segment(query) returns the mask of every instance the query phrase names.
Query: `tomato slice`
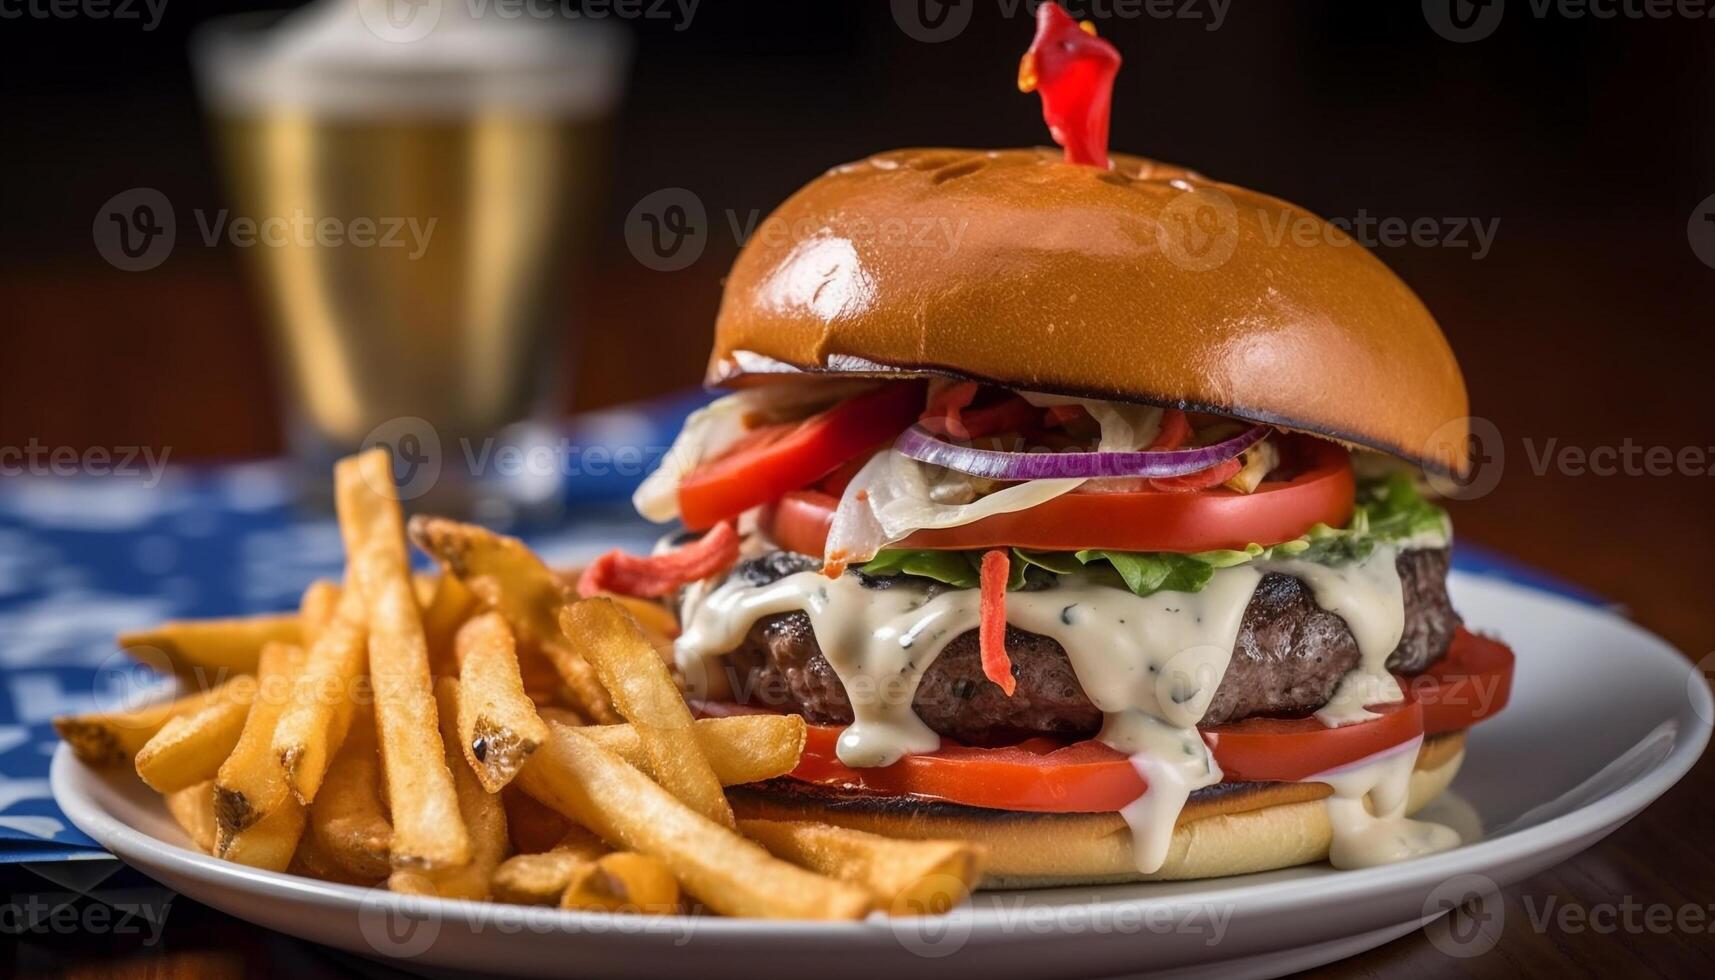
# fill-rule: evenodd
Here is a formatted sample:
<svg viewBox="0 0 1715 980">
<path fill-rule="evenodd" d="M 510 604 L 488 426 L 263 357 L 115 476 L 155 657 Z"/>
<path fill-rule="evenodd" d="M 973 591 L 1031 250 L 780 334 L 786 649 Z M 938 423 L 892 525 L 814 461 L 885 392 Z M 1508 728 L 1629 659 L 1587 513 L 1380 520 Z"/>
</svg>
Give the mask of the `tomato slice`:
<svg viewBox="0 0 1715 980">
<path fill-rule="evenodd" d="M 1015 547 L 1044 550 L 1074 550 L 1084 548 L 1191 553 L 1205 550 L 1242 548 L 1253 542 L 1266 546 L 1297 538 L 1319 522 L 1341 528 L 1351 519 L 1356 491 L 1349 454 L 1337 445 L 1306 438 L 1298 446 L 1309 465 L 1291 480 L 1262 482 L 1251 495 L 1220 488 L 1190 493 L 1150 490 L 1125 493 L 1069 493 L 1020 512 L 998 515 L 959 527 L 918 531 L 896 547 L 955 550 Z M 838 498 L 815 491 L 790 492 L 762 513 L 762 529 L 776 544 L 791 551 L 821 557 Z"/>
<path fill-rule="evenodd" d="M 1423 735 L 1423 711 L 1408 689 L 1405 701 L 1368 707 L 1378 718 L 1330 729 L 1314 717 L 1292 718 L 1254 717 L 1204 730 L 1204 735 L 1227 781 L 1296 781 L 1349 764 Z"/>
<path fill-rule="evenodd" d="M 803 757 L 791 777 L 812 783 L 897 795 L 914 795 L 979 807 L 1035 812 L 1114 812 L 1135 801 L 1148 785 L 1125 755 L 1095 740 L 1067 744 L 1041 737 L 999 748 L 979 748 L 947 742 L 935 753 L 906 756 L 890 767 L 853 769 L 840 762 L 835 751 L 841 727 L 811 724 Z M 1313 717 L 1290 719 L 1254 718 L 1201 731 L 1228 781 L 1298 781 L 1401 745 L 1423 734 L 1423 711 L 1409 695 L 1397 704 L 1371 707 L 1378 719 L 1330 729 Z"/>
<path fill-rule="evenodd" d="M 1508 702 L 1513 680 L 1515 656 L 1506 645 L 1460 627 L 1456 632 L 1447 654 L 1420 675 L 1400 679 L 1422 706 L 1425 733 L 1432 734 L 1463 729 L 1502 710 Z"/>
<path fill-rule="evenodd" d="M 682 520 L 692 530 L 702 530 L 809 485 L 854 458 L 895 437 L 916 419 L 925 401 L 924 382 L 901 382 L 888 384 L 849 399 L 803 421 L 763 427 L 751 433 L 727 453 L 691 472 L 679 485 L 678 494 Z"/>
<path fill-rule="evenodd" d="M 1147 786 L 1125 756 L 1099 742 L 1088 740 L 1067 745 L 1044 737 L 1001 748 L 979 748 L 946 743 L 935 753 L 906 756 L 891 766 L 876 768 L 848 768 L 834 754 L 841 727 L 811 724 L 801 760 L 791 777 L 808 782 L 894 795 L 913 795 L 988 808 L 1038 812 L 1095 812 L 1119 810 L 1135 800 Z"/>
<path fill-rule="evenodd" d="M 761 511 L 758 527 L 766 537 L 784 550 L 819 557 L 824 554 L 825 544 L 839 499 L 831 494 L 815 490 L 790 492 L 777 502 Z"/>
</svg>

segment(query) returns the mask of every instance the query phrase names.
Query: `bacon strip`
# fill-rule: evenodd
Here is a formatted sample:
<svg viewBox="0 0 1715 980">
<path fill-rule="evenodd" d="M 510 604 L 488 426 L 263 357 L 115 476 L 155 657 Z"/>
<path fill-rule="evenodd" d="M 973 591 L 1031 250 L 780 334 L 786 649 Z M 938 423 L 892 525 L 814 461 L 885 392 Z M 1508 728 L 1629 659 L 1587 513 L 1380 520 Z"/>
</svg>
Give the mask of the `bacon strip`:
<svg viewBox="0 0 1715 980">
<path fill-rule="evenodd" d="M 958 424 L 969 438 L 977 438 L 1017 430 L 1040 422 L 1042 412 L 1023 399 L 1015 396 L 979 409 L 965 409 L 960 413 Z"/>
<path fill-rule="evenodd" d="M 1086 410 L 1080 405 L 1070 404 L 1050 405 L 1044 412 L 1044 424 L 1049 427 L 1062 427 L 1086 414 Z"/>
<path fill-rule="evenodd" d="M 1191 436 L 1191 427 L 1184 411 L 1177 409 L 1165 409 L 1162 415 L 1158 432 L 1154 440 L 1146 447 L 1146 451 L 1172 451 L 1181 448 Z"/>
<path fill-rule="evenodd" d="M 928 431 L 944 438 L 974 439 L 1024 428 L 1041 422 L 1044 412 L 1020 397 L 1011 395 L 980 408 L 970 407 L 980 392 L 980 385 L 975 382 L 962 382 L 941 388 L 930 400 L 918 424 Z"/>
<path fill-rule="evenodd" d="M 1219 486 L 1237 473 L 1242 467 L 1242 462 L 1235 459 L 1221 462 L 1203 470 L 1175 477 L 1149 479 L 1148 484 L 1154 490 L 1172 492 L 1189 492 Z M 1163 412 L 1159 432 L 1147 449 L 1151 451 L 1170 451 L 1179 449 L 1191 438 L 1192 431 L 1185 413 L 1177 409 L 1167 409 Z"/>
<path fill-rule="evenodd" d="M 962 421 L 962 412 L 972 403 L 979 391 L 978 382 L 961 382 L 941 388 L 931 399 L 920 421 L 924 428 L 940 436 L 956 438 L 971 438 Z"/>
<path fill-rule="evenodd" d="M 587 597 L 605 592 L 642 598 L 659 598 L 670 594 L 686 584 L 718 574 L 733 566 L 739 557 L 739 536 L 730 522 L 724 522 L 712 528 L 699 539 L 670 552 L 650 557 L 633 556 L 616 549 L 598 557 L 580 576 L 577 587 L 580 596 Z"/>
<path fill-rule="evenodd" d="M 982 667 L 986 677 L 1002 689 L 1007 696 L 1013 696 L 1016 686 L 1016 681 L 1005 645 L 1006 619 L 1005 596 L 1009 574 L 1010 559 L 1007 549 L 995 549 L 984 553 L 980 570 L 980 607 L 979 644 Z"/>
</svg>

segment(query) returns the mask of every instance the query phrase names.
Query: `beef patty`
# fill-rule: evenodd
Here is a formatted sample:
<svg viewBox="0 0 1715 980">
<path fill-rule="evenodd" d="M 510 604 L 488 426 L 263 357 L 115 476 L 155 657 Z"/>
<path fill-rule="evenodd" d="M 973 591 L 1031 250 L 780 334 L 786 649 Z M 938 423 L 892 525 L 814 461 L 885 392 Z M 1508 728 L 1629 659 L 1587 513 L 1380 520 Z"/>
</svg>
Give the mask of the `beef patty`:
<svg viewBox="0 0 1715 980">
<path fill-rule="evenodd" d="M 1204 724 L 1219 724 L 1261 714 L 1298 714 L 1325 705 L 1341 678 L 1360 662 L 1357 641 L 1341 617 L 1320 607 L 1302 581 L 1272 571 L 1263 577 L 1246 608 L 1231 661 L 1205 716 Z M 984 676 L 975 629 L 952 640 L 923 675 L 912 705 L 927 726 L 944 735 L 976 743 L 1034 733 L 1084 737 L 1097 733 L 1103 717 L 1084 692 L 1061 645 L 1049 637 L 1008 626 L 1005 643 L 1018 685 L 1010 698 Z M 729 660 L 739 699 L 800 713 L 813 723 L 844 725 L 854 719 L 842 682 L 821 652 L 806 613 L 792 612 L 760 618 Z M 1396 561 L 1404 592 L 1405 622 L 1402 640 L 1387 662 L 1390 671 L 1417 674 L 1445 654 L 1460 620 L 1450 605 L 1445 583 L 1449 560 L 1446 549 L 1420 549 L 1400 553 Z M 733 574 L 757 586 L 820 565 L 819 560 L 777 551 L 741 564 Z M 898 580 L 865 577 L 865 586 L 891 588 Z"/>
</svg>

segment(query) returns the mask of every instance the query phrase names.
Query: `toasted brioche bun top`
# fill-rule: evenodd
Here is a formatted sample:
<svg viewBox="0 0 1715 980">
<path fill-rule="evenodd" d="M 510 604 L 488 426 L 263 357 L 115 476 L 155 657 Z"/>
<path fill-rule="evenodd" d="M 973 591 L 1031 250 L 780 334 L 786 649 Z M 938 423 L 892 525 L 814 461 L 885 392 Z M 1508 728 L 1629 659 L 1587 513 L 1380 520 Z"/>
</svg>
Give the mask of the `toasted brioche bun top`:
<svg viewBox="0 0 1715 980">
<path fill-rule="evenodd" d="M 1220 412 L 1389 453 L 1446 473 L 1466 470 L 1467 396 L 1459 367 L 1440 329 L 1414 293 L 1365 248 L 1319 217 L 1275 198 L 1146 159 L 1117 155 L 1113 171 L 1063 163 L 1057 150 L 906 149 L 834 168 L 790 197 L 754 232 L 731 270 L 718 317 L 708 380 L 716 384 L 744 384 L 799 371 L 848 375 L 949 374 L 1024 389 Z"/>
</svg>

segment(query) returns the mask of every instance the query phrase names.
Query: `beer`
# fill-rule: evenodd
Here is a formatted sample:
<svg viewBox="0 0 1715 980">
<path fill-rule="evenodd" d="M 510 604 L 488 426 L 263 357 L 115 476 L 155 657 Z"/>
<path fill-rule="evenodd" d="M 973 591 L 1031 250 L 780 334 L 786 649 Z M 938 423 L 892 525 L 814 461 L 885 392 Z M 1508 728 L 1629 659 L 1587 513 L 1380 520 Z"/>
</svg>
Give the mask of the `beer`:
<svg viewBox="0 0 1715 980">
<path fill-rule="evenodd" d="M 203 58 L 232 200 L 228 239 L 245 250 L 272 312 L 277 359 L 290 403 L 291 440 L 308 473 L 325 473 L 328 458 L 408 434 L 419 451 L 427 439 L 439 444 L 441 480 L 465 470 L 463 447 L 540 413 L 552 391 L 563 285 L 597 199 L 606 134 L 606 98 L 578 89 L 580 79 L 542 67 L 542 27 L 528 40 L 511 25 L 497 25 L 502 37 L 532 50 L 496 59 L 507 47 L 484 34 L 482 61 L 447 57 L 469 49 L 468 38 L 490 28 L 478 19 L 453 25 L 450 38 L 424 37 L 376 59 L 349 3 L 330 4 L 322 20 L 280 25 L 263 34 L 294 36 L 291 58 L 270 59 L 254 31 Z M 585 58 L 567 69 L 587 76 L 592 69 Z M 436 67 L 412 69 L 414 55 Z"/>
<path fill-rule="evenodd" d="M 423 417 L 446 437 L 481 435 L 530 415 L 543 391 L 543 369 L 552 359 L 548 334 L 574 235 L 585 219 L 600 130 L 593 124 L 496 114 L 453 120 L 351 120 L 284 112 L 219 122 L 237 212 L 344 230 L 337 235 L 289 234 L 276 244 L 259 242 L 250 251 L 279 326 L 278 348 L 302 423 L 340 448 L 356 447 L 374 427 L 399 416 Z"/>
</svg>

